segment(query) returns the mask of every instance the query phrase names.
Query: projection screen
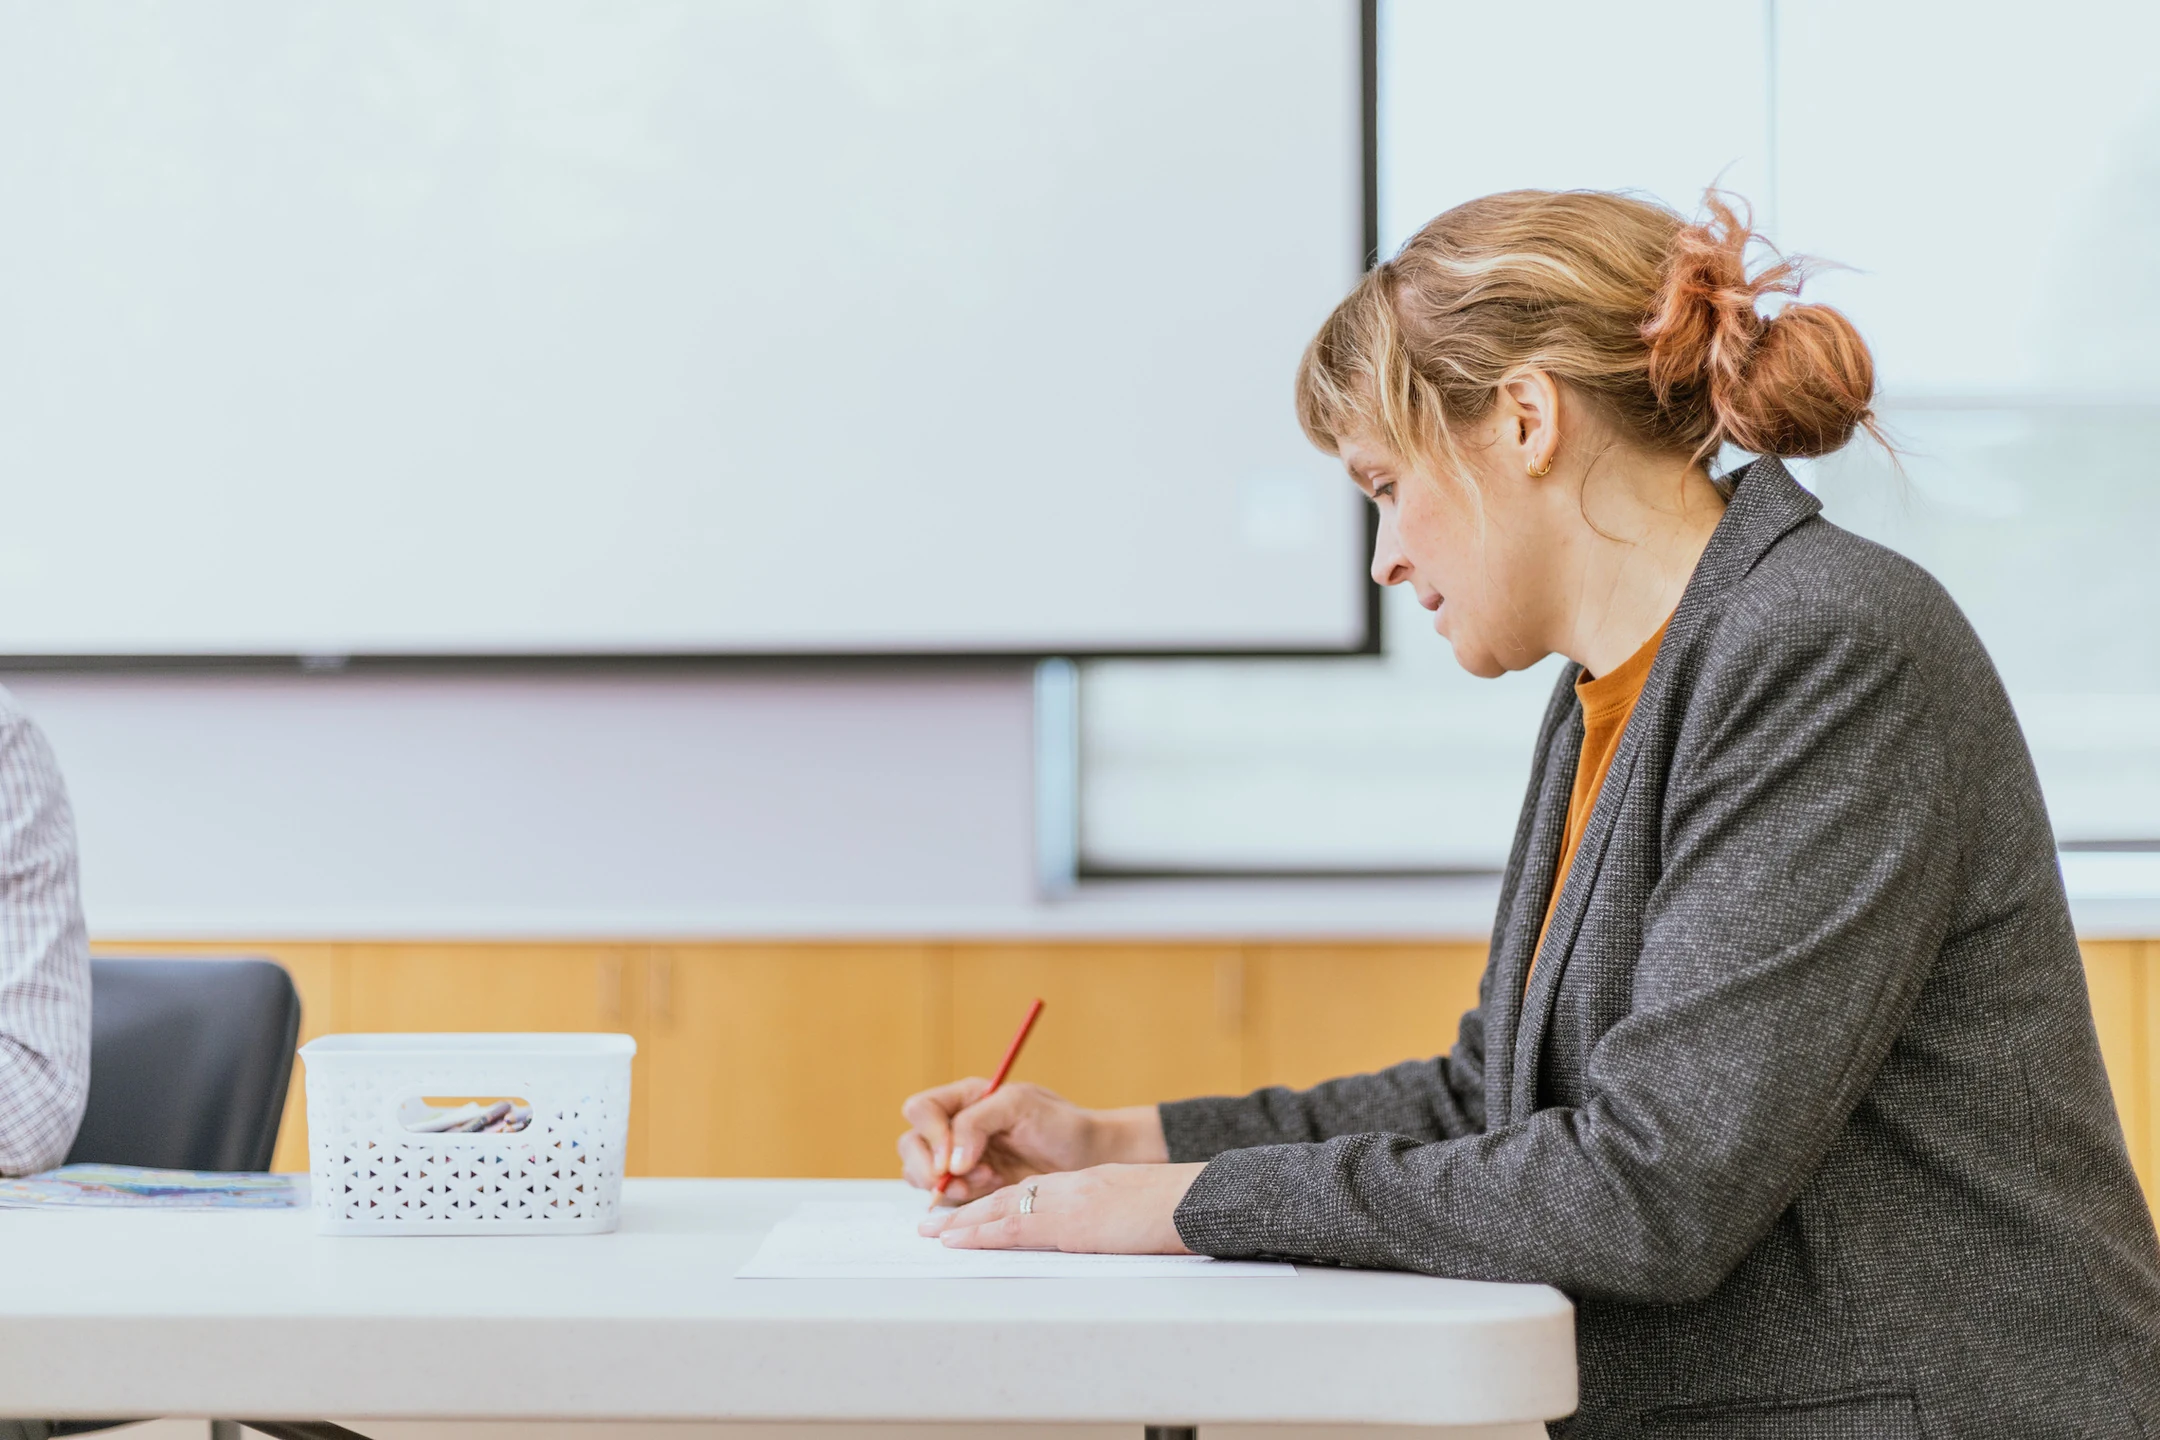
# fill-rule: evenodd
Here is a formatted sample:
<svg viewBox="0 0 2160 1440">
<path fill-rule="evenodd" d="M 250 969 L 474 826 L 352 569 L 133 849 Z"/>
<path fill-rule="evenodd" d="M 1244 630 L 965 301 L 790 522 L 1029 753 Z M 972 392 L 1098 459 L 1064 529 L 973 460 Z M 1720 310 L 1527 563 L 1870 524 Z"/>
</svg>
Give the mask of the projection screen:
<svg viewBox="0 0 2160 1440">
<path fill-rule="evenodd" d="M 1294 423 L 1291 380 L 1305 340 L 1359 273 L 1365 212 L 1359 6 L 1351 0 L 207 0 L 0 0 L 0 657 L 477 656 L 1339 650 L 1367 640 L 1360 502 Z"/>
</svg>

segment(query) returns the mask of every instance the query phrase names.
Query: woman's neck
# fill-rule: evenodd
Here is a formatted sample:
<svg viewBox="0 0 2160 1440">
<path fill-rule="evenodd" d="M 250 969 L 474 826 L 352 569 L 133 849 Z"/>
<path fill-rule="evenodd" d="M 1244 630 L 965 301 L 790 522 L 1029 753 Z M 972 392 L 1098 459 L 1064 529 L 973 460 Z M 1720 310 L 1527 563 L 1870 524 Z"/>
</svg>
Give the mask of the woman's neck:
<svg viewBox="0 0 2160 1440">
<path fill-rule="evenodd" d="M 1555 647 L 1594 676 L 1604 676 L 1639 650 L 1673 613 L 1726 506 L 1703 466 L 1671 457 L 1608 454 L 1601 457 L 1574 506 L 1565 549 L 1574 587 L 1560 618 L 1562 632 Z"/>
</svg>

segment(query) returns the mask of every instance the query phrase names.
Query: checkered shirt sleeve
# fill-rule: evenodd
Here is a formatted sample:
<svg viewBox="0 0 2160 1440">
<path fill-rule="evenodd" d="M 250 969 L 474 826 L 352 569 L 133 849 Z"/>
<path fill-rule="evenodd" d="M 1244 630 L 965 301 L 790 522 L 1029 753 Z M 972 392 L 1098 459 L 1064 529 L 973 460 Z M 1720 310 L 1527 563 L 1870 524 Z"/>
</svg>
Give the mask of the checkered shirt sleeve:
<svg viewBox="0 0 2160 1440">
<path fill-rule="evenodd" d="M 5 690 L 0 690 L 0 1175 L 28 1174 L 62 1164 L 80 1123 L 88 1092 L 90 1051 L 90 985 L 87 941 L 79 894 L 77 851 L 72 813 L 54 754 L 42 733 Z"/>
</svg>

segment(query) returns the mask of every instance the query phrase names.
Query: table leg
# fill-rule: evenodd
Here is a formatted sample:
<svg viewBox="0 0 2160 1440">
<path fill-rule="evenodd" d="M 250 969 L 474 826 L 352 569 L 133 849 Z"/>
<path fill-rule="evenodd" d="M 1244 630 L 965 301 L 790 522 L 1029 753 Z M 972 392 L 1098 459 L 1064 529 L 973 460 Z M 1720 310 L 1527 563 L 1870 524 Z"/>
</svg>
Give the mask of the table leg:
<svg viewBox="0 0 2160 1440">
<path fill-rule="evenodd" d="M 1144 1440 L 1196 1440 L 1196 1426 L 1146 1425 L 1144 1429 Z"/>
</svg>

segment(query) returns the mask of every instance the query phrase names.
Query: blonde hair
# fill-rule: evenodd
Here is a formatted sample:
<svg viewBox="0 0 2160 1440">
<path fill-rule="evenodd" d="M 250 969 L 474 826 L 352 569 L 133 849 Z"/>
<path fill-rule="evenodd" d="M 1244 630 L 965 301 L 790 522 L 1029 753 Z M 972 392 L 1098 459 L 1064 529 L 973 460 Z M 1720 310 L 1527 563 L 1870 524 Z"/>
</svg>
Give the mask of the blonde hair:
<svg viewBox="0 0 2160 1440">
<path fill-rule="evenodd" d="M 1755 306 L 1766 295 L 1798 296 L 1806 264 L 1778 257 L 1751 277 L 1746 256 L 1755 231 L 1715 189 L 1705 199 L 1706 221 L 1691 223 L 1659 204 L 1617 193 L 1512 191 L 1467 202 L 1428 222 L 1394 257 L 1371 270 L 1329 317 L 1304 353 L 1297 380 L 1298 419 L 1313 443 L 1332 454 L 1350 434 L 1367 434 L 1407 460 L 1440 460 L 1460 472 L 1455 429 L 1487 415 L 1504 377 L 1523 367 L 1539 368 L 1595 401 L 1628 436 L 1646 447 L 1705 460 L 1727 442 L 1758 455 L 1813 456 L 1839 449 L 1862 427 L 1881 440 L 1873 411 L 1874 369 L 1868 349 L 1846 316 L 1826 305 L 1790 303 L 1767 318 Z"/>
</svg>

